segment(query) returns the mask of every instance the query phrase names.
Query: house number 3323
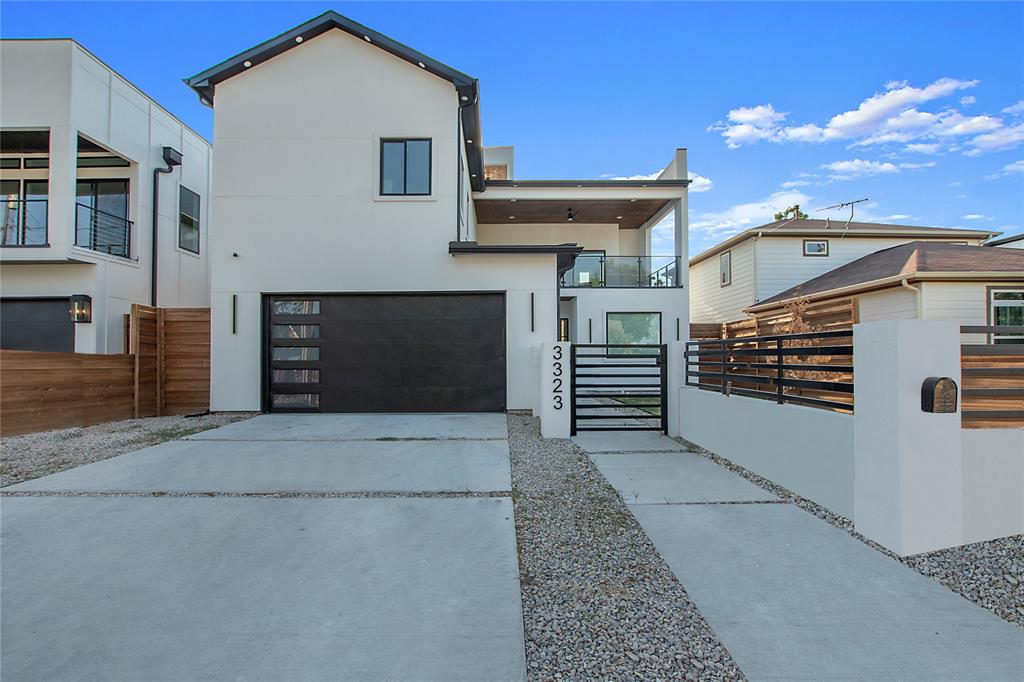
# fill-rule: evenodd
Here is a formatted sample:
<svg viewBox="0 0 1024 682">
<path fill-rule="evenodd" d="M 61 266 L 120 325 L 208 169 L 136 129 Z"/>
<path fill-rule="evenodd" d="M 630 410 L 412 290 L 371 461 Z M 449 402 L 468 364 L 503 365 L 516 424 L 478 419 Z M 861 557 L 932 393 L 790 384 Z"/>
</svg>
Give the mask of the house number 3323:
<svg viewBox="0 0 1024 682">
<path fill-rule="evenodd" d="M 555 346 L 553 352 L 552 361 L 552 370 L 553 378 L 552 389 L 553 405 L 555 410 L 559 410 L 563 409 L 563 399 L 562 395 L 563 377 L 562 379 L 563 371 L 562 363 L 563 355 L 563 351 L 561 346 Z"/>
</svg>

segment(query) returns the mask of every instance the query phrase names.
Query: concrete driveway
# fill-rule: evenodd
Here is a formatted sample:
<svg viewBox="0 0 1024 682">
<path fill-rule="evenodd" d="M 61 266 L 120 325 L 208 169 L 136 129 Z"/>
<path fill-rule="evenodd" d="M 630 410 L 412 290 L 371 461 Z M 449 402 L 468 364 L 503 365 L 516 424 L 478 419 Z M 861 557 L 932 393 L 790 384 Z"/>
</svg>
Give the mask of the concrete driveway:
<svg viewBox="0 0 1024 682">
<path fill-rule="evenodd" d="M 519 680 L 525 676 L 523 634 L 505 416 L 499 415 L 268 415 L 3 489 L 2 651 L 4 680 L 67 679 L 150 680 L 235 679 L 458 679 Z"/>
</svg>

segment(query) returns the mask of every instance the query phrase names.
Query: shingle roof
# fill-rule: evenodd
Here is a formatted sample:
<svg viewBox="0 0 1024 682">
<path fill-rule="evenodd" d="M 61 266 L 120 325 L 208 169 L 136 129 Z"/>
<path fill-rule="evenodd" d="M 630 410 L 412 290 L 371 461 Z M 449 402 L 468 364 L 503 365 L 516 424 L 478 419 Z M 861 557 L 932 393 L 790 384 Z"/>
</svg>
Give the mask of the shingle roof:
<svg viewBox="0 0 1024 682">
<path fill-rule="evenodd" d="M 756 235 L 764 237 L 780 236 L 827 237 L 857 236 L 862 237 L 920 237 L 982 239 L 1001 234 L 997 231 L 861 222 L 850 222 L 848 226 L 844 220 L 801 219 L 797 220 L 777 221 L 747 229 L 693 257 L 690 261 L 691 266 L 696 264 L 741 242 Z"/>
<path fill-rule="evenodd" d="M 870 254 L 809 280 L 758 303 L 753 307 L 760 307 L 804 296 L 810 296 L 893 277 L 923 273 L 1019 273 L 1024 279 L 1024 250 L 991 248 L 925 241 L 914 241 Z"/>
</svg>

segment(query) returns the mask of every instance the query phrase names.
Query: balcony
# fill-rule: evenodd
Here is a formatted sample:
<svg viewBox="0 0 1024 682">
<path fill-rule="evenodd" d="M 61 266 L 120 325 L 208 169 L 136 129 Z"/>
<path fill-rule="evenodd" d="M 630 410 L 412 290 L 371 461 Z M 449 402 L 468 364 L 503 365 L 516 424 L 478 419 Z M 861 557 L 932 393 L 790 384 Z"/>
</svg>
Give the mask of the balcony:
<svg viewBox="0 0 1024 682">
<path fill-rule="evenodd" d="M 76 246 L 111 255 L 126 258 L 131 258 L 131 235 L 133 223 L 125 218 L 112 214 L 82 203 L 76 203 Z"/>
<path fill-rule="evenodd" d="M 560 282 L 561 288 L 591 288 L 595 287 L 616 288 L 659 288 L 680 286 L 677 275 L 679 260 L 676 256 L 606 256 L 602 254 L 584 254 L 577 257 L 574 267 L 563 275 Z"/>
<path fill-rule="evenodd" d="M 2 225 L 0 225 L 0 246 L 46 246 L 48 237 L 47 229 L 48 215 L 48 199 L 4 199 Z"/>
</svg>

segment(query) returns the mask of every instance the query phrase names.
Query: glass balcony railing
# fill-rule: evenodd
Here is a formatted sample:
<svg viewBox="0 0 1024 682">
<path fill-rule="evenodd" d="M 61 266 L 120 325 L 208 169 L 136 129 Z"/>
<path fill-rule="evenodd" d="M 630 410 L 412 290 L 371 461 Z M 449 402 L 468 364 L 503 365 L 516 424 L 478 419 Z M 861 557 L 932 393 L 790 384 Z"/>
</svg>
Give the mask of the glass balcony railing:
<svg viewBox="0 0 1024 682">
<path fill-rule="evenodd" d="M 656 287 L 679 287 L 678 275 L 678 258 L 674 256 L 609 256 L 585 253 L 577 257 L 574 267 L 562 275 L 560 285 L 564 288 L 599 287 L 639 288 Z"/>
</svg>

